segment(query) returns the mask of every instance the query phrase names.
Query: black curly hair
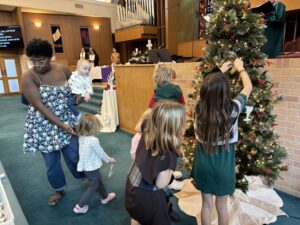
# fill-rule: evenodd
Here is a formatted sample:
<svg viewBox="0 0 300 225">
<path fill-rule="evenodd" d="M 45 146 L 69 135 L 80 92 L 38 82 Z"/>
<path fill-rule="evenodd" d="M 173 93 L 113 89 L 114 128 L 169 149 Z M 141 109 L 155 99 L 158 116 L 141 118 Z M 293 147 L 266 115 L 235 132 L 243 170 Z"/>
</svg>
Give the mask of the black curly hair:
<svg viewBox="0 0 300 225">
<path fill-rule="evenodd" d="M 51 45 L 47 40 L 43 40 L 38 38 L 33 38 L 28 44 L 26 48 L 26 55 L 29 57 L 33 57 L 31 56 L 38 57 L 44 57 L 51 58 L 53 54 L 52 46 Z"/>
</svg>

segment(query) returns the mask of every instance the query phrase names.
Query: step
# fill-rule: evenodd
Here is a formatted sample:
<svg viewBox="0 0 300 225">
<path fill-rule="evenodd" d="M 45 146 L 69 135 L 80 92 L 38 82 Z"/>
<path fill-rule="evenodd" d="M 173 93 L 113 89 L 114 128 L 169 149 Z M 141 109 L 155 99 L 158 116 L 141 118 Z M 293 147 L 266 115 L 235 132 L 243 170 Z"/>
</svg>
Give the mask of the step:
<svg viewBox="0 0 300 225">
<path fill-rule="evenodd" d="M 89 104 L 83 103 L 85 104 L 82 104 L 79 106 L 78 107 L 79 110 L 83 113 L 97 114 L 99 112 L 100 108 L 100 106 L 96 106 Z"/>
<path fill-rule="evenodd" d="M 100 101 L 101 103 L 102 98 L 91 98 L 89 102 L 86 104 L 89 104 L 95 106 L 100 106 Z"/>
<path fill-rule="evenodd" d="M 104 89 L 100 87 L 95 87 L 97 88 L 94 87 L 93 89 L 94 93 L 103 93 L 103 91 Z"/>
<path fill-rule="evenodd" d="M 101 93 L 93 93 L 95 94 L 91 95 L 91 98 L 98 99 L 98 100 L 103 98 L 103 94 Z"/>
</svg>

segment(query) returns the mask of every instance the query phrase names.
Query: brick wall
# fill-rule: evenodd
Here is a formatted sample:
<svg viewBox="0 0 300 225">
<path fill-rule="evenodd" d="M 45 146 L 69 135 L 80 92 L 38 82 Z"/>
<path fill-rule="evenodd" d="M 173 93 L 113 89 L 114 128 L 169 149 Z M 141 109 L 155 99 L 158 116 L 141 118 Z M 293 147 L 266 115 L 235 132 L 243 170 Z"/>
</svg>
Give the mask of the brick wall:
<svg viewBox="0 0 300 225">
<path fill-rule="evenodd" d="M 283 101 L 275 105 L 274 113 L 277 114 L 277 122 L 278 126 L 275 128 L 280 137 L 279 142 L 288 150 L 288 157 L 285 161 L 289 166 L 289 171 L 282 173 L 283 180 L 277 181 L 276 188 L 293 195 L 300 197 L 300 59 L 281 59 L 271 60 L 272 64 L 266 67 L 274 83 L 274 91 L 277 91 L 279 95 L 283 95 Z"/>
<path fill-rule="evenodd" d="M 274 83 L 274 91 L 277 91 L 279 95 L 283 95 L 283 101 L 275 105 L 274 113 L 277 114 L 277 118 L 276 123 L 279 125 L 275 128 L 280 137 L 280 143 L 288 150 L 288 157 L 285 161 L 289 166 L 289 171 L 281 174 L 283 179 L 276 182 L 276 188 L 292 195 L 300 197 L 300 59 L 277 59 L 275 60 L 271 60 L 272 63 L 266 67 Z M 172 64 L 171 67 L 175 69 L 177 76 L 176 81 L 182 88 L 186 101 L 188 100 L 187 96 L 191 88 L 191 81 L 195 79 L 197 63 L 185 63 L 181 64 Z"/>
</svg>

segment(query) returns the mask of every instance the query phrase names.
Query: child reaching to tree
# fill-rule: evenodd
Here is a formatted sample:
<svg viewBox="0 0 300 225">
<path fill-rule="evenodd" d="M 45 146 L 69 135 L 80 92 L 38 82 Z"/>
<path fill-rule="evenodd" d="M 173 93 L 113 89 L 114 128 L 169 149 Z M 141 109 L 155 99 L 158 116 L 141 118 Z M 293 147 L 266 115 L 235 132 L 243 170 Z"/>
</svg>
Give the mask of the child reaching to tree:
<svg viewBox="0 0 300 225">
<path fill-rule="evenodd" d="M 195 156 L 191 176 L 194 179 L 196 188 L 202 192 L 201 225 L 211 225 L 211 215 L 213 204 L 213 194 L 217 197 L 215 203 L 217 211 L 219 225 L 228 225 L 229 221 L 227 206 L 227 197 L 233 194 L 235 187 L 235 154 L 234 145 L 238 140 L 238 118 L 252 90 L 252 84 L 247 72 L 244 70 L 242 59 L 236 59 L 233 65 L 234 69 L 239 72 L 243 85 L 243 89 L 234 100 L 231 99 L 231 90 L 228 77 L 224 74 L 230 67 L 230 62 L 225 63 L 221 68 L 221 72 L 211 73 L 205 76 L 200 91 L 200 97 L 195 110 L 195 133 L 197 140 Z"/>
<path fill-rule="evenodd" d="M 88 207 L 87 202 L 91 195 L 96 191 L 100 194 L 102 205 L 107 203 L 115 198 L 116 194 L 112 192 L 108 194 L 102 181 L 100 172 L 99 170 L 102 165 L 102 161 L 109 163 L 114 163 L 117 161 L 115 159 L 108 156 L 104 151 L 100 145 L 99 140 L 94 135 L 101 129 L 101 125 L 98 119 L 94 116 L 90 114 L 84 114 L 80 119 L 77 128 L 77 133 L 79 136 L 79 161 L 77 167 L 77 171 L 83 171 L 89 183 L 88 187 L 76 205 L 73 210 L 76 213 L 85 213 L 88 211 Z"/>
<path fill-rule="evenodd" d="M 153 108 L 156 103 L 161 100 L 168 100 L 178 102 L 184 105 L 185 103 L 181 88 L 177 85 L 172 83 L 172 79 L 173 81 L 176 77 L 176 73 L 173 69 L 161 64 L 158 64 L 154 72 L 153 76 L 155 83 L 155 88 L 153 96 L 151 98 L 149 105 L 150 108 Z"/>
<path fill-rule="evenodd" d="M 77 95 L 78 95 L 85 99 L 83 100 L 86 102 L 90 101 L 91 96 L 89 96 L 93 94 L 92 82 L 90 79 L 89 75 L 91 67 L 91 63 L 88 60 L 84 59 L 79 59 L 77 65 L 77 71 L 73 72 L 68 82 L 71 88 L 72 92 L 72 94 L 67 103 L 69 108 L 70 108 L 76 117 L 78 118 L 80 117 L 80 113 L 78 109 L 76 108 L 77 102 L 76 103 Z"/>
<path fill-rule="evenodd" d="M 176 167 L 178 154 L 181 144 L 182 134 L 184 130 L 185 118 L 185 110 L 183 105 L 175 102 L 160 101 L 152 110 L 148 120 L 144 121 L 142 125 L 142 136 L 137 149 L 135 160 L 127 178 L 126 187 L 125 202 L 126 208 L 132 219 L 131 225 L 140 224 L 171 225 L 171 221 L 169 213 L 168 201 L 165 196 L 164 188 L 170 183 L 172 174 Z"/>
<path fill-rule="evenodd" d="M 143 113 L 137 124 L 135 128 L 136 133 L 137 132 L 133 137 L 131 141 L 131 145 L 130 154 L 133 161 L 135 158 L 137 147 L 139 143 L 142 134 L 141 130 L 141 127 L 142 123 L 148 119 L 150 115 L 151 111 L 151 108 L 149 108 Z"/>
</svg>

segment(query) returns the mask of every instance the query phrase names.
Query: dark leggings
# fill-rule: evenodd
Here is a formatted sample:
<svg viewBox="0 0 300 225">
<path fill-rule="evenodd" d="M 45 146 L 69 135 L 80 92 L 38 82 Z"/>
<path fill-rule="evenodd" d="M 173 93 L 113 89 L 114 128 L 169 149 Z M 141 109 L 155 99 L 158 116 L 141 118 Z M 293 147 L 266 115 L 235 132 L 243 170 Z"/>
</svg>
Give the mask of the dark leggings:
<svg viewBox="0 0 300 225">
<path fill-rule="evenodd" d="M 95 191 L 97 191 L 100 195 L 102 199 L 105 199 L 107 196 L 108 195 L 103 183 L 101 179 L 101 175 L 99 169 L 92 171 L 84 171 L 84 173 L 89 183 L 89 185 L 88 187 L 82 196 L 79 202 L 78 203 L 79 206 L 82 207 L 87 204 L 88 200 Z"/>
</svg>

